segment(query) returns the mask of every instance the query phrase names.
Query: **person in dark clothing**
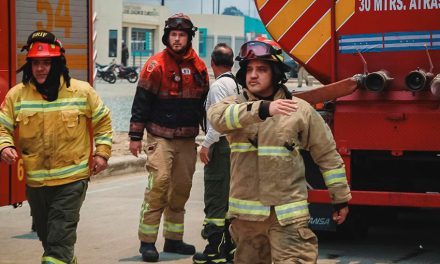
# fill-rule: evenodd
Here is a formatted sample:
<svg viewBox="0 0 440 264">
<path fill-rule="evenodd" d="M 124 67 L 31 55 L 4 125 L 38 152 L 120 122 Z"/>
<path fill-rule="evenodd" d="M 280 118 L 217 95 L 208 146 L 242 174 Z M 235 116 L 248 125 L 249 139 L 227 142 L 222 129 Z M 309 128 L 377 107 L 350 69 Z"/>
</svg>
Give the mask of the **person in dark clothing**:
<svg viewBox="0 0 440 264">
<path fill-rule="evenodd" d="M 202 237 L 209 241 L 203 252 L 197 253 L 193 256 L 193 262 L 199 264 L 212 263 L 221 264 L 233 259 L 235 248 L 228 230 L 229 226 L 229 220 L 226 215 L 228 210 L 228 204 L 230 180 L 230 148 L 225 136 L 214 130 L 208 121 L 206 121 L 206 135 L 200 150 L 200 160 L 205 164 L 204 171 L 204 188 L 205 217 L 203 225 Z M 206 111 L 214 104 L 229 96 L 240 94 L 240 89 L 231 71 L 234 64 L 234 57 L 232 49 L 226 43 L 218 43 L 211 54 L 211 66 L 216 79 L 210 87 L 205 105 Z"/>
<path fill-rule="evenodd" d="M 122 45 L 121 60 L 121 62 L 123 66 L 127 66 L 127 61 L 129 57 L 129 52 L 128 48 L 124 42 Z"/>
</svg>

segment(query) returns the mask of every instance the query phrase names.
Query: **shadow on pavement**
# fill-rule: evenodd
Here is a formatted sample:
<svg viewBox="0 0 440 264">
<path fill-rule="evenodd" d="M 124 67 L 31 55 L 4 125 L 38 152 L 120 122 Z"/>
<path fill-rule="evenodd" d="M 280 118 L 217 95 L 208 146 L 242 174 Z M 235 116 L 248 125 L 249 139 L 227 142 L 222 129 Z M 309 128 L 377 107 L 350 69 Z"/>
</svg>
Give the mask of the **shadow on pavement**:
<svg viewBox="0 0 440 264">
<path fill-rule="evenodd" d="M 160 262 L 167 261 L 172 261 L 184 259 L 193 257 L 191 256 L 193 255 L 183 255 L 171 253 L 164 252 L 160 252 L 159 255 L 159 260 Z M 119 262 L 137 262 L 142 261 L 142 258 L 140 254 L 132 257 L 120 259 Z"/>
</svg>

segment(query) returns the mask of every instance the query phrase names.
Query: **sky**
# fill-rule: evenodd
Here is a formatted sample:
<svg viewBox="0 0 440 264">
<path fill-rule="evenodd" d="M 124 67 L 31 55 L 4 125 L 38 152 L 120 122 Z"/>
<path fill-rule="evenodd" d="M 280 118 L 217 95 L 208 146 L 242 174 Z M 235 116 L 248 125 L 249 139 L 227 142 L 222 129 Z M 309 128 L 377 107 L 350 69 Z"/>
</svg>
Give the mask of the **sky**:
<svg viewBox="0 0 440 264">
<path fill-rule="evenodd" d="M 213 14 L 213 2 L 214 4 L 214 13 L 217 14 L 218 6 L 218 2 L 220 2 L 220 12 L 221 14 L 226 7 L 234 6 L 241 10 L 244 14 L 249 16 L 258 18 L 258 13 L 256 10 L 254 0 L 164 0 L 167 7 L 174 13 L 182 12 L 189 14 Z M 150 5 L 160 5 L 162 0 L 124 0 L 124 2 L 129 3 L 142 3 Z"/>
</svg>

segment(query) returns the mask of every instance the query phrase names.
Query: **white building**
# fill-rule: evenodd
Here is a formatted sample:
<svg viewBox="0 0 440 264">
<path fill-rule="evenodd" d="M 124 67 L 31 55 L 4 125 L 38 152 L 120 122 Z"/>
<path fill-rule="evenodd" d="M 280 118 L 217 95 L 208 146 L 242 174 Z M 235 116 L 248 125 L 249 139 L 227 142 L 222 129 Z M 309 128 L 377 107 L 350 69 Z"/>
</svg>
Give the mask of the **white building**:
<svg viewBox="0 0 440 264">
<path fill-rule="evenodd" d="M 165 48 L 161 40 L 163 33 L 166 19 L 171 15 L 169 9 L 163 6 L 151 6 L 139 4 L 123 4 L 122 27 L 122 40 L 126 43 L 129 48 L 130 55 L 128 65 L 143 65 L 150 56 Z"/>
<path fill-rule="evenodd" d="M 94 57 L 95 61 L 101 64 L 107 64 L 114 60 L 119 64 L 121 61 L 121 51 L 123 41 L 128 46 L 130 56 L 128 61 L 128 65 L 142 66 L 150 56 L 165 48 L 161 40 L 166 19 L 172 15 L 169 9 L 163 6 L 154 6 L 135 3 L 125 3 L 121 0 L 94 0 L 94 42 L 95 52 Z M 244 17 L 235 16 L 196 14 L 188 14 L 194 25 L 199 28 L 195 36 L 192 41 L 194 49 L 205 62 L 209 69 L 210 61 L 210 55 L 214 46 L 220 42 L 228 43 L 236 53 L 245 39 Z"/>
<path fill-rule="evenodd" d="M 108 64 L 114 59 L 120 64 L 121 40 L 122 35 L 121 31 L 122 19 L 122 13 L 123 7 L 122 0 L 97 0 L 93 1 L 93 5 L 94 15 L 93 13 L 94 31 L 93 37 L 94 45 L 94 61 L 103 64 Z"/>
</svg>

